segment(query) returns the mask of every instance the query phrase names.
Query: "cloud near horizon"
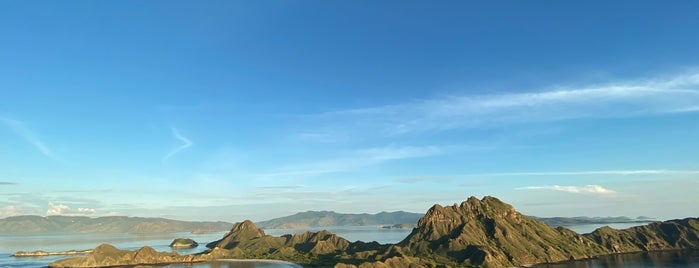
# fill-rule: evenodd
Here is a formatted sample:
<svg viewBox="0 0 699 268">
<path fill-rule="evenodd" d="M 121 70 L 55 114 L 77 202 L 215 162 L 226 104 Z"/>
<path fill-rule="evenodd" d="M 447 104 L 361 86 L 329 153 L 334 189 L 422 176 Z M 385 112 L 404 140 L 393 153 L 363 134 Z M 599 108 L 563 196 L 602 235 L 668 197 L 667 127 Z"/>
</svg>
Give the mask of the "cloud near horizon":
<svg viewBox="0 0 699 268">
<path fill-rule="evenodd" d="M 573 186 L 549 185 L 547 186 L 529 186 L 525 187 L 517 188 L 517 190 L 550 190 L 566 192 L 570 193 L 583 194 L 611 195 L 618 193 L 616 191 L 604 188 L 604 187 L 597 185 Z"/>
<path fill-rule="evenodd" d="M 46 212 L 46 216 L 60 215 L 73 216 L 81 216 L 92 215 L 96 214 L 96 210 L 91 208 L 78 208 L 74 209 L 66 205 L 62 204 L 55 204 L 52 202 L 48 202 L 48 209 Z"/>
</svg>

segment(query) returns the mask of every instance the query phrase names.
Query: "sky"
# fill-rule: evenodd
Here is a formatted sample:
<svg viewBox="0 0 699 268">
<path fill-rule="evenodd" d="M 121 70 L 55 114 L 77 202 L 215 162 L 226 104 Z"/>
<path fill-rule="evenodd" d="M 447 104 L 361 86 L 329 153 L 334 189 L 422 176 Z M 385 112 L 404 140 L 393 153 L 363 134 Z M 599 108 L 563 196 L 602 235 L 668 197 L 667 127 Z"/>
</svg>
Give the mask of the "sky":
<svg viewBox="0 0 699 268">
<path fill-rule="evenodd" d="M 0 1 L 0 218 L 18 215 L 116 215 L 171 218 L 185 220 L 259 221 L 310 210 L 330 210 L 346 213 L 373 213 L 388 211 L 424 212 L 434 204 L 450 205 L 474 196 L 496 196 L 525 214 L 536 216 L 646 216 L 662 219 L 699 217 L 699 35 L 699 4 L 695 1 L 333 1 Z"/>
</svg>

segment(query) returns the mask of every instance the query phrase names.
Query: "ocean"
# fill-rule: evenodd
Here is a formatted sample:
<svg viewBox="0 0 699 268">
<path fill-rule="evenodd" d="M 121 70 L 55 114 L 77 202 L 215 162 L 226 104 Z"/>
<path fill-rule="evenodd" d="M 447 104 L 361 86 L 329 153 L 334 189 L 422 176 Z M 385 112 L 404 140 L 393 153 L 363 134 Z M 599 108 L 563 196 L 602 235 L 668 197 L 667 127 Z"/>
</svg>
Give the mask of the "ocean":
<svg viewBox="0 0 699 268">
<path fill-rule="evenodd" d="M 102 243 L 109 243 L 121 249 L 134 250 L 147 245 L 159 251 L 174 251 L 168 246 L 173 239 L 181 237 L 193 239 L 199 243 L 199 247 L 193 249 L 173 250 L 181 254 L 187 254 L 200 252 L 206 249 L 205 244 L 222 238 L 226 232 L 202 234 L 181 233 L 167 234 L 132 234 L 110 233 L 58 234 L 0 234 L 0 267 L 20 267 L 24 268 L 45 267 L 50 263 L 67 256 L 31 257 L 10 257 L 14 252 L 42 250 L 47 251 L 81 250 L 94 248 Z M 606 256 L 591 260 L 551 265 L 541 265 L 536 267 L 553 268 L 602 268 L 629 267 L 633 268 L 650 267 L 676 268 L 685 267 L 699 268 L 699 251 L 677 251 L 673 252 L 660 252 Z M 276 236 L 291 233 L 297 233 L 309 230 L 314 231 L 325 229 L 351 241 L 376 241 L 380 243 L 396 243 L 401 241 L 410 233 L 411 229 L 385 229 L 374 226 L 331 227 L 304 229 L 266 229 L 265 233 Z M 186 267 L 205 268 L 272 268 L 295 267 L 287 264 L 258 262 L 216 262 L 191 265 L 169 265 L 168 268 L 182 268 Z M 577 232 L 582 233 L 589 232 L 603 225 L 580 225 L 567 227 Z M 633 226 L 633 224 L 611 224 L 615 228 L 625 228 Z"/>
</svg>

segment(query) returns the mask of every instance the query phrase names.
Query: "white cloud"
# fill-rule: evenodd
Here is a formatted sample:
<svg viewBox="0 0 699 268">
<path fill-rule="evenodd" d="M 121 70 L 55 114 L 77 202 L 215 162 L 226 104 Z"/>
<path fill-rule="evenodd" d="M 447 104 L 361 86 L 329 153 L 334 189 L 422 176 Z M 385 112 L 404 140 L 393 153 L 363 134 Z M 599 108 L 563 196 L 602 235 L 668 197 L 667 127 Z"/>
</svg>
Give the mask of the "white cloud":
<svg viewBox="0 0 699 268">
<path fill-rule="evenodd" d="M 49 201 L 48 205 L 49 209 L 45 212 L 47 216 L 58 215 L 75 216 L 80 215 L 84 216 L 87 215 L 94 215 L 96 212 L 96 210 L 91 208 L 81 208 L 73 209 L 66 205 L 62 204 L 55 204 Z"/>
<path fill-rule="evenodd" d="M 165 162 L 170 158 L 181 151 L 186 149 L 190 147 L 193 143 L 188 139 L 183 136 L 179 133 L 178 129 L 177 129 L 173 127 L 171 129 L 173 136 L 177 139 L 183 143 L 179 146 L 170 151 L 169 153 L 162 158 L 162 162 L 164 163 Z"/>
<path fill-rule="evenodd" d="M 672 113 L 685 113 L 698 111 L 699 103 L 699 74 L 690 74 L 661 79 L 622 82 L 574 87 L 564 87 L 551 90 L 474 96 L 452 96 L 414 101 L 400 104 L 336 111 L 318 115 L 312 117 L 321 121 L 320 131 L 330 125 L 332 129 L 344 129 L 349 132 L 365 131 L 369 129 L 373 133 L 380 133 L 388 136 L 419 132 L 460 128 L 467 128 L 536 122 L 544 122 L 583 118 L 610 118 L 643 116 Z"/>
<path fill-rule="evenodd" d="M 608 195 L 612 195 L 617 193 L 617 192 L 603 187 L 598 185 L 573 186 L 549 185 L 547 186 L 532 186 L 517 188 L 519 190 L 550 190 L 566 192 L 580 194 L 589 194 Z"/>
<path fill-rule="evenodd" d="M 47 157 L 54 158 L 55 156 L 52 150 L 47 147 L 38 137 L 35 132 L 34 132 L 29 128 L 21 121 L 8 118 L 4 117 L 0 117 L 0 121 L 13 130 L 16 134 L 20 136 L 36 148 L 40 152 Z"/>
<path fill-rule="evenodd" d="M 656 169 L 648 169 L 646 170 L 603 170 L 581 171 L 560 171 L 528 172 L 515 172 L 497 173 L 477 174 L 480 176 L 543 176 L 584 175 L 649 175 L 672 174 L 699 174 L 699 170 L 678 170 Z"/>
</svg>

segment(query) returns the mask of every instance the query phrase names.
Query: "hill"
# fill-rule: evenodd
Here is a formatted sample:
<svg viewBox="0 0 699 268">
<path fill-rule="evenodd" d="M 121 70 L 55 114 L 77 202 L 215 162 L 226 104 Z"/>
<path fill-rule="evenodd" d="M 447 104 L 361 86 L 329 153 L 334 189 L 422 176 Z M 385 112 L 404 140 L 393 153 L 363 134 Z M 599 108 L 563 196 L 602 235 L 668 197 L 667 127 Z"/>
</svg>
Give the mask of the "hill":
<svg viewBox="0 0 699 268">
<path fill-rule="evenodd" d="M 220 240 L 209 244 L 210 250 L 200 254 L 183 256 L 173 256 L 168 253 L 159 253 L 147 248 L 136 251 L 121 251 L 102 245 L 85 257 L 70 258 L 53 262 L 49 267 L 90 267 L 112 265 L 154 264 L 161 260 L 169 262 L 192 262 L 230 258 L 283 260 L 311 266 L 323 267 L 334 266 L 339 268 L 356 267 L 362 268 L 371 267 L 519 267 L 534 264 L 583 259 L 609 254 L 662 250 L 699 249 L 699 218 L 691 218 L 652 223 L 647 225 L 620 230 L 604 227 L 584 236 L 562 227 L 554 228 L 539 220 L 520 214 L 512 206 L 492 197 L 487 196 L 482 199 L 472 197 L 462 203 L 449 206 L 434 205 L 417 223 L 417 227 L 400 243 L 389 244 L 350 242 L 327 231 L 313 232 L 277 237 L 267 235 L 250 221 L 236 223 L 231 231 Z"/>
<path fill-rule="evenodd" d="M 80 216 L 49 216 L 45 217 L 37 216 L 15 216 L 2 219 L 0 219 L 0 233 L 95 233 L 99 232 L 116 233 L 161 233 L 184 232 L 209 232 L 230 230 L 231 223 L 223 222 L 194 222 L 173 220 L 161 218 L 148 218 L 136 217 L 114 216 L 93 218 Z"/>
<path fill-rule="evenodd" d="M 382 212 L 375 214 L 348 214 L 338 213 L 331 211 L 307 211 L 284 217 L 277 218 L 257 223 L 257 226 L 264 228 L 277 228 L 281 229 L 296 228 L 318 227 L 339 226 L 354 226 L 377 225 L 413 224 L 425 214 L 417 213 L 413 213 L 401 211 L 391 212 Z"/>
</svg>

